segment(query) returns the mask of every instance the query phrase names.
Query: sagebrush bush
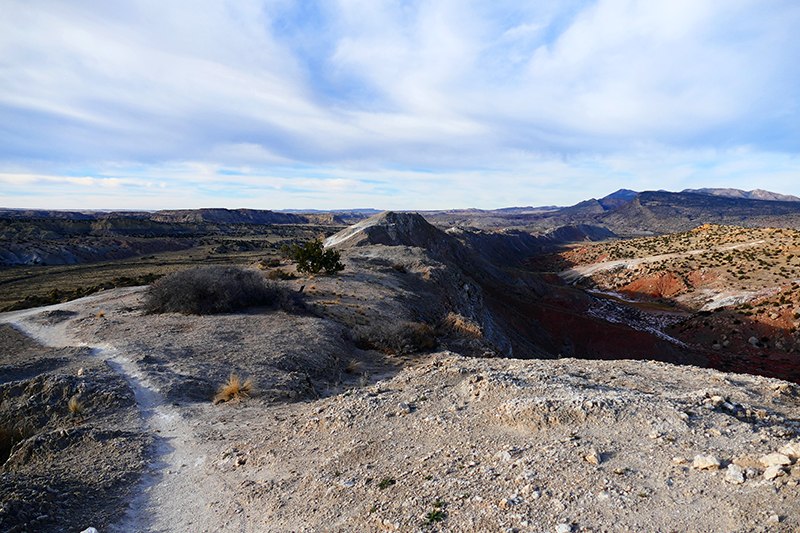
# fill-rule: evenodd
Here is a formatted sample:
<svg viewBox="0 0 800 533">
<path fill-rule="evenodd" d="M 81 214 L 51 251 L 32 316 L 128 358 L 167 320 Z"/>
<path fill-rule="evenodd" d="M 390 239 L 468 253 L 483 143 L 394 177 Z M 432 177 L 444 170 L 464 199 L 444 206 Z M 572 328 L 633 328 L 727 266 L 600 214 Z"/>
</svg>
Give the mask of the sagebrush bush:
<svg viewBox="0 0 800 533">
<path fill-rule="evenodd" d="M 157 313 L 174 312 L 199 315 L 231 312 L 243 308 L 257 306 L 268 306 L 291 311 L 303 310 L 302 295 L 265 278 L 261 272 L 228 266 L 207 266 L 193 268 L 172 273 L 158 280 L 150 286 L 145 299 L 145 309 L 147 313 Z"/>
<path fill-rule="evenodd" d="M 352 334 L 357 346 L 363 349 L 372 349 L 395 354 L 404 354 L 434 350 L 438 344 L 434 330 L 427 324 L 415 322 L 377 322 L 369 325 L 354 328 Z"/>
</svg>

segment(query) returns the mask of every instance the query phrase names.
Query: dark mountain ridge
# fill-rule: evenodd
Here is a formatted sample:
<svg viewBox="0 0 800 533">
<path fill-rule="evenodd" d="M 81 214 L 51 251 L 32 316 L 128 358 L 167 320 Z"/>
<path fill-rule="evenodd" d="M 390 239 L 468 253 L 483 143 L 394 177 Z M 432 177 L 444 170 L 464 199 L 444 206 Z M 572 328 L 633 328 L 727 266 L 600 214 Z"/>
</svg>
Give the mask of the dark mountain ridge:
<svg viewBox="0 0 800 533">
<path fill-rule="evenodd" d="M 340 217 L 330 212 L 290 213 L 266 210 L 211 208 L 195 209 L 146 211 L 76 211 L 12 209 L 0 209 L 0 219 L 65 220 L 76 220 L 89 221 L 142 220 L 172 224 L 307 224 L 344 224 Z"/>
<path fill-rule="evenodd" d="M 770 226 L 792 228 L 800 228 L 800 202 L 746 199 L 693 193 L 676 193 L 656 191 L 647 191 L 638 194 L 634 199 L 617 208 L 608 211 L 598 216 L 590 218 L 590 222 L 607 228 L 621 236 L 637 236 L 676 233 L 690 230 L 705 224 L 737 225 L 747 227 Z"/>
</svg>

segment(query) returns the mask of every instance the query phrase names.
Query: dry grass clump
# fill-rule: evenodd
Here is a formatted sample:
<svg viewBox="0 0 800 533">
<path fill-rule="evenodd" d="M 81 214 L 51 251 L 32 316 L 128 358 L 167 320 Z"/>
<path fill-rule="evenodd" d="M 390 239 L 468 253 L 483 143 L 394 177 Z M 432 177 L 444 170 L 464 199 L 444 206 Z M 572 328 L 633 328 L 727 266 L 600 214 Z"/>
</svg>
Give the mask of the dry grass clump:
<svg viewBox="0 0 800 533">
<path fill-rule="evenodd" d="M 450 312 L 443 320 L 441 326 L 443 330 L 460 334 L 463 336 L 473 338 L 480 338 L 484 335 L 481 326 L 475 321 L 456 313 Z"/>
<path fill-rule="evenodd" d="M 363 362 L 353 359 L 348 364 L 345 368 L 345 372 L 352 374 L 359 373 L 363 366 Z"/>
<path fill-rule="evenodd" d="M 255 389 L 254 382 L 249 378 L 242 382 L 240 377 L 232 373 L 227 382 L 220 388 L 218 393 L 213 397 L 214 404 L 232 401 L 234 400 L 239 401 L 249 398 L 255 393 Z"/>
<path fill-rule="evenodd" d="M 175 272 L 158 280 L 150 286 L 145 299 L 145 309 L 149 314 L 173 312 L 202 315 L 232 312 L 244 308 L 256 306 L 268 306 L 290 311 L 298 311 L 304 309 L 300 294 L 265 278 L 261 272 L 228 266 L 205 266 Z"/>
<path fill-rule="evenodd" d="M 68 400 L 68 408 L 71 414 L 75 416 L 79 416 L 83 414 L 84 408 L 83 404 L 80 401 L 77 396 L 74 396 Z"/>
</svg>

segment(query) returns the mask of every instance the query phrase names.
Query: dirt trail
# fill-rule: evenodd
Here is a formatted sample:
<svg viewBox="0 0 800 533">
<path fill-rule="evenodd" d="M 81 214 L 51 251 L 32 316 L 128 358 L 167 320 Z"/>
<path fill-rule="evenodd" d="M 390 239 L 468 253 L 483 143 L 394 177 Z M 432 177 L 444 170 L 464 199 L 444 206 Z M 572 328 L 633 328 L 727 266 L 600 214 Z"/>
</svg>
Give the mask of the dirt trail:
<svg viewBox="0 0 800 533">
<path fill-rule="evenodd" d="M 245 526 L 235 513 L 230 516 L 219 516 L 210 503 L 220 500 L 233 491 L 218 479 L 206 473 L 206 465 L 215 448 L 197 436 L 198 427 L 206 425 L 211 407 L 208 403 L 183 407 L 170 403 L 128 354 L 111 344 L 93 345 L 80 341 L 74 332 L 75 320 L 92 307 L 91 303 L 97 296 L 52 306 L 6 314 L 0 318 L 0 322 L 10 324 L 43 345 L 51 347 L 90 347 L 97 358 L 103 361 L 126 380 L 134 392 L 144 431 L 155 437 L 152 461 L 123 520 L 111 527 L 111 531 L 127 532 L 144 531 L 152 532 L 219 531 L 229 528 L 240 530 Z M 72 318 L 51 324 L 43 322 L 39 317 L 54 311 L 74 312 Z"/>
</svg>

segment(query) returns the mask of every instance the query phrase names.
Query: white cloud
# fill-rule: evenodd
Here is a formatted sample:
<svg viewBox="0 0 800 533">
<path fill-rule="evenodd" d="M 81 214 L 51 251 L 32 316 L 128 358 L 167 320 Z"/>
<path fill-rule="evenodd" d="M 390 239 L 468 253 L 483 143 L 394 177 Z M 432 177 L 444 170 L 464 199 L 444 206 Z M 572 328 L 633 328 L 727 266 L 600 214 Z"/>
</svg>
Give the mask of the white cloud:
<svg viewBox="0 0 800 533">
<path fill-rule="evenodd" d="M 526 203 L 565 203 L 615 188 L 696 187 L 710 185 L 695 180 L 745 183 L 762 174 L 774 177 L 782 192 L 796 192 L 797 153 L 800 148 L 798 85 L 800 7 L 791 2 L 684 0 L 666 3 L 636 0 L 506 2 L 353 0 L 322 2 L 194 0 L 99 3 L 84 0 L 6 1 L 0 32 L 0 169 L 14 191 L 1 198 L 12 203 L 25 197 L 25 188 L 42 182 L 18 176 L 47 175 L 48 188 L 102 186 L 111 190 L 177 191 L 171 200 L 202 201 L 193 186 L 242 188 L 231 197 L 279 188 L 285 196 L 264 196 L 259 202 L 345 202 L 349 199 L 399 207 L 432 201 L 482 207 Z M 242 175 L 219 175 L 232 168 Z M 157 201 L 142 193 L 141 201 Z"/>
</svg>

